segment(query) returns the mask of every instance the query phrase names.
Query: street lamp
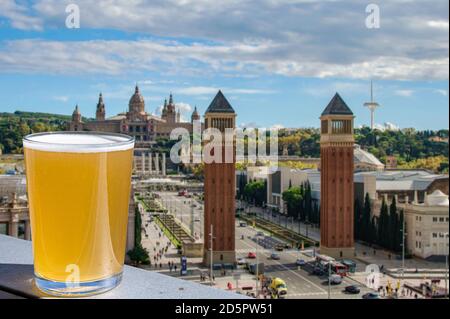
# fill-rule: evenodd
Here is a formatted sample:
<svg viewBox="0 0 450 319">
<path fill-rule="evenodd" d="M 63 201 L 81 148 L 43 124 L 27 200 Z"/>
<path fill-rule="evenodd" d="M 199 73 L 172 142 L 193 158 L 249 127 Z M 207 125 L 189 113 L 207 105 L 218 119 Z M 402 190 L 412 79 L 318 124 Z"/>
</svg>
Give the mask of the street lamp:
<svg viewBox="0 0 450 319">
<path fill-rule="evenodd" d="M 403 215 L 402 230 L 402 280 L 404 281 L 405 263 L 405 243 L 406 235 L 405 231 L 406 221 L 405 223 L 406 217 L 404 213 Z"/>
<path fill-rule="evenodd" d="M 449 264 L 448 266 L 449 252 L 447 247 L 446 251 L 445 260 L 445 294 L 448 298 L 449 297 L 448 290 L 448 276 Z M 447 242 L 448 242 L 449 236 L 449 232 L 445 232 L 447 233 L 444 233 L 445 238 L 447 238 Z"/>
</svg>

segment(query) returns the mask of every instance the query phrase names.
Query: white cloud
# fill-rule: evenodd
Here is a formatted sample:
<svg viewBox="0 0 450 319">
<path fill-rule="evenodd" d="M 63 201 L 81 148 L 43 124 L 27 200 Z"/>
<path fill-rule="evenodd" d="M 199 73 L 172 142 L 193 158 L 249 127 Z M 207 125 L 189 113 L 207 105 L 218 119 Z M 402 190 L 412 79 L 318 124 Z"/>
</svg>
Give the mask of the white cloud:
<svg viewBox="0 0 450 319">
<path fill-rule="evenodd" d="M 54 100 L 61 102 L 65 102 L 64 103 L 68 102 L 69 98 L 70 97 L 64 96 L 54 96 L 53 99 Z"/>
<path fill-rule="evenodd" d="M 412 96 L 414 92 L 413 90 L 403 89 L 398 89 L 400 90 L 395 90 L 395 92 L 394 93 L 399 96 L 406 97 L 410 97 Z"/>
<path fill-rule="evenodd" d="M 400 130 L 400 127 L 397 125 L 390 122 L 386 122 L 383 124 L 377 124 L 379 123 L 374 124 L 374 128 L 383 131 L 396 131 Z"/>
<path fill-rule="evenodd" d="M 270 129 L 273 130 L 279 130 L 285 128 L 285 126 L 281 124 L 275 124 L 271 126 Z"/>
<path fill-rule="evenodd" d="M 219 89 L 223 91 L 224 93 L 233 94 L 272 94 L 277 92 L 275 90 L 253 89 L 249 89 L 241 88 L 239 89 L 226 87 L 218 88 L 220 87 L 194 86 L 192 87 L 188 87 L 175 89 L 175 92 L 179 94 L 190 95 L 213 95 L 217 93 Z"/>
<path fill-rule="evenodd" d="M 448 21 L 440 20 L 439 21 L 431 20 L 432 21 L 428 21 L 427 24 L 429 27 L 434 28 L 445 30 L 449 31 L 449 23 Z"/>
<path fill-rule="evenodd" d="M 178 103 L 175 103 L 176 108 L 178 111 L 179 109 L 182 114 L 188 113 L 193 111 L 193 107 L 190 104 L 181 102 L 176 102 Z"/>
<path fill-rule="evenodd" d="M 448 95 L 448 90 L 442 89 L 438 89 L 434 90 L 434 92 L 443 96 L 447 97 Z"/>
<path fill-rule="evenodd" d="M 150 1 L 134 0 L 77 0 L 81 13 L 81 27 L 87 29 L 141 32 L 157 37 L 134 40 L 102 41 L 98 40 L 63 42 L 40 40 L 25 40 L 0 43 L 0 69 L 9 72 L 31 72 L 68 74 L 81 73 L 119 74 L 123 72 L 142 73 L 146 71 L 205 76 L 217 74 L 226 77 L 251 77 L 264 73 L 288 76 L 317 77 L 333 77 L 359 79 L 373 78 L 403 80 L 448 80 L 448 0 L 435 0 L 432 6 L 424 6 L 423 1 L 411 0 L 405 5 L 404 1 L 394 1 L 383 3 L 382 28 L 374 32 L 364 27 L 365 12 L 359 1 L 265 0 L 233 0 L 218 2 L 205 0 L 154 0 Z M 35 0 L 32 5 L 26 6 L 11 0 L 2 0 L 0 6 L 0 16 L 6 17 L 14 28 L 37 30 L 45 28 L 62 28 L 66 17 L 65 7 L 71 0 Z"/>
<path fill-rule="evenodd" d="M 43 22 L 41 18 L 31 15 L 29 8 L 24 5 L 19 5 L 16 1 L 12 0 L 0 0 L 0 17 L 3 17 L 7 19 L 11 22 L 11 27 L 22 30 L 32 30 L 39 31 L 43 30 Z"/>
</svg>

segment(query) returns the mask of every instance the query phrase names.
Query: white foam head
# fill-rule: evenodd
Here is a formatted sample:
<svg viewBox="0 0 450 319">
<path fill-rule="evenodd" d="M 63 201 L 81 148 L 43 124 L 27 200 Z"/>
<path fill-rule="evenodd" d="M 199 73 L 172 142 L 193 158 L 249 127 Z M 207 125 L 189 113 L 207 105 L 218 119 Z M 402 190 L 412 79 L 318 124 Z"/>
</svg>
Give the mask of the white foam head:
<svg viewBox="0 0 450 319">
<path fill-rule="evenodd" d="M 24 148 L 52 152 L 88 153 L 108 152 L 117 151 L 128 150 L 134 147 L 134 139 L 128 136 L 119 134 L 97 133 L 73 132 L 52 132 L 50 133 L 42 133 L 29 135 L 24 138 L 23 142 Z"/>
</svg>

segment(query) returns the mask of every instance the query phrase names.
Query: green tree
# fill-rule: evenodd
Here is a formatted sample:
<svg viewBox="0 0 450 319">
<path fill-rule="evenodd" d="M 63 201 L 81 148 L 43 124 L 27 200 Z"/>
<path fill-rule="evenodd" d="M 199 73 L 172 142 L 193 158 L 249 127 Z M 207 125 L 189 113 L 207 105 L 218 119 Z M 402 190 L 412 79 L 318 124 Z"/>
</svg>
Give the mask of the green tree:
<svg viewBox="0 0 450 319">
<path fill-rule="evenodd" d="M 383 198 L 378 221 L 378 241 L 377 239 L 378 244 L 382 246 L 383 247 L 387 247 L 388 246 L 389 236 L 388 232 L 389 230 L 389 216 L 388 207 L 384 198 Z"/>
<path fill-rule="evenodd" d="M 388 235 L 388 239 L 387 248 L 394 251 L 398 251 L 398 234 L 400 230 L 398 223 L 398 217 L 395 197 L 394 197 L 389 208 L 389 216 Z"/>
<path fill-rule="evenodd" d="M 247 201 L 254 203 L 257 206 L 262 206 L 266 199 L 267 187 L 266 182 L 265 182 L 261 180 L 256 180 L 258 181 L 252 181 L 246 184 L 244 188 L 244 195 Z"/>
<path fill-rule="evenodd" d="M 297 217 L 300 212 L 300 209 L 303 197 L 302 196 L 300 187 L 292 187 L 283 192 L 282 197 L 283 201 L 286 203 L 287 209 L 287 214 L 290 216 Z"/>
<path fill-rule="evenodd" d="M 361 231 L 361 239 L 364 241 L 369 242 L 370 240 L 370 235 L 371 215 L 372 217 L 371 208 L 371 201 L 368 193 L 366 193 L 365 197 L 364 206 L 361 219 L 361 226 L 362 224 Z"/>
</svg>

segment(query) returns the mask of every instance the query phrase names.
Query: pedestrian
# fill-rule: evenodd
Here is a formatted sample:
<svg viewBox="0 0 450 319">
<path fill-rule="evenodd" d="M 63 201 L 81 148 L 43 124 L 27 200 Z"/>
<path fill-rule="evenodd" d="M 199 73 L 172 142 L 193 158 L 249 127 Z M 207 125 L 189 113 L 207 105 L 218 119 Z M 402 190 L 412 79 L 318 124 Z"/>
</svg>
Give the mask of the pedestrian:
<svg viewBox="0 0 450 319">
<path fill-rule="evenodd" d="M 162 263 L 160 263 L 160 269 L 162 269 Z"/>
<path fill-rule="evenodd" d="M 176 273 L 177 270 L 177 265 L 174 265 L 174 269 Z"/>
</svg>

